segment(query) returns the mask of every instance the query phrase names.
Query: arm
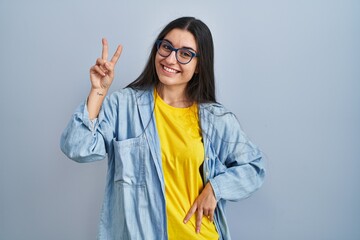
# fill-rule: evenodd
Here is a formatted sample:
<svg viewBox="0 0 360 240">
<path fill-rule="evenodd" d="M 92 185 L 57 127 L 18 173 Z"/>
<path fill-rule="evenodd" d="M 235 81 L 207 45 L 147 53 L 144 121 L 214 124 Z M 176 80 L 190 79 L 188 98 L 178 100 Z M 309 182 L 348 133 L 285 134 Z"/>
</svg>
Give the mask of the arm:
<svg viewBox="0 0 360 240">
<path fill-rule="evenodd" d="M 201 223 L 203 216 L 208 217 L 211 222 L 214 218 L 214 212 L 218 201 L 222 199 L 235 201 L 245 198 L 249 196 L 262 185 L 264 177 L 264 168 L 261 153 L 256 146 L 252 144 L 242 131 L 238 122 L 234 115 L 229 113 L 223 116 L 225 120 L 220 122 L 218 126 L 213 127 L 217 129 L 215 136 L 212 140 L 213 145 L 218 156 L 216 160 L 218 165 L 217 169 L 220 173 L 211 178 L 195 201 L 184 219 L 184 223 L 187 223 L 194 213 L 196 216 L 196 232 L 199 233 L 201 229 Z"/>
<path fill-rule="evenodd" d="M 67 126 L 61 135 L 60 146 L 61 149 L 64 154 L 71 159 L 77 162 L 83 163 L 84 162 L 90 162 L 104 159 L 106 156 L 106 147 L 105 140 L 103 136 L 107 136 L 106 129 L 111 129 L 111 126 L 105 126 L 107 121 L 102 121 L 104 114 L 100 113 L 99 118 L 92 121 L 89 118 L 89 114 L 86 105 L 85 100 L 77 109 L 71 118 Z M 101 125 L 98 123 L 101 122 Z"/>
<path fill-rule="evenodd" d="M 92 119 L 96 118 L 98 115 L 104 99 L 111 85 L 114 78 L 114 68 L 121 54 L 122 50 L 122 46 L 120 45 L 118 46 L 116 51 L 111 60 L 112 61 L 108 61 L 108 44 L 105 38 L 102 41 L 103 48 L 102 49 L 102 57 L 97 59 L 96 64 L 90 68 L 90 72 L 91 88 L 88 98 L 87 102 L 87 106 L 89 114 L 89 118 Z"/>
<path fill-rule="evenodd" d="M 102 58 L 97 59 L 96 64 L 90 68 L 91 89 L 86 103 L 84 103 L 78 107 L 64 131 L 61 137 L 60 146 L 65 155 L 78 162 L 89 162 L 103 159 L 106 155 L 106 147 L 105 140 L 106 138 L 111 139 L 112 134 L 111 129 L 114 128 L 110 126 L 114 121 L 114 117 L 111 108 L 114 107 L 110 100 L 104 100 L 110 87 L 114 77 L 114 67 L 120 56 L 122 47 L 119 45 L 111 61 L 107 61 L 108 53 L 108 45 L 106 39 L 102 40 L 103 47 L 102 54 Z"/>
<path fill-rule="evenodd" d="M 233 201 L 237 201 L 248 197 L 259 188 L 260 188 L 263 183 L 265 174 L 263 159 L 261 152 L 249 139 L 242 130 L 234 114 L 227 114 L 225 124 L 222 124 L 223 128 L 218 129 L 218 132 L 222 132 L 222 139 L 219 140 L 215 147 L 218 154 L 218 163 L 222 166 L 223 170 L 218 174 L 209 180 L 212 186 L 217 202 L 221 199 Z"/>
<path fill-rule="evenodd" d="M 225 171 L 209 180 L 211 184 L 217 201 L 221 199 L 233 201 L 237 201 L 248 197 L 259 188 L 260 188 L 264 180 L 265 172 L 261 153 L 248 139 L 247 142 L 230 144 L 226 147 L 232 152 L 224 159 L 219 159 L 225 166 L 226 170 Z"/>
</svg>

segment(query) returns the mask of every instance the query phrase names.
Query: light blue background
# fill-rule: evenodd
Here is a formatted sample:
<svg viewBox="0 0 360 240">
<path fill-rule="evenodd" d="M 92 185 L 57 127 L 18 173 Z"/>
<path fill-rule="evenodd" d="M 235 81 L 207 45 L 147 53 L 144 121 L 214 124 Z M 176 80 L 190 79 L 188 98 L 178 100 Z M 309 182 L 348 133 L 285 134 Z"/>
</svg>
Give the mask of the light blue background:
<svg viewBox="0 0 360 240">
<path fill-rule="evenodd" d="M 264 152 L 267 158 L 268 175 L 264 187 L 249 199 L 228 205 L 228 217 L 233 239 L 254 240 L 266 239 L 271 240 L 360 240 L 360 5 L 360 1 L 342 0 L 204 1 L 156 1 L 84 0 L 40 1 L 0 0 L 0 76 L 1 80 L 0 101 L 1 122 L 0 127 L 0 239 L 19 239 L 84 240 L 95 239 L 105 182 L 106 161 L 83 165 L 70 161 L 59 151 L 59 137 L 77 105 L 86 98 L 89 91 L 89 69 L 101 52 L 101 37 L 107 36 L 112 54 L 119 42 L 125 46 L 117 67 L 112 91 L 121 88 L 138 76 L 144 66 L 154 39 L 164 25 L 175 18 L 185 15 L 193 15 L 203 20 L 212 30 L 215 45 L 217 89 L 218 100 L 237 114 L 245 131 Z"/>
</svg>

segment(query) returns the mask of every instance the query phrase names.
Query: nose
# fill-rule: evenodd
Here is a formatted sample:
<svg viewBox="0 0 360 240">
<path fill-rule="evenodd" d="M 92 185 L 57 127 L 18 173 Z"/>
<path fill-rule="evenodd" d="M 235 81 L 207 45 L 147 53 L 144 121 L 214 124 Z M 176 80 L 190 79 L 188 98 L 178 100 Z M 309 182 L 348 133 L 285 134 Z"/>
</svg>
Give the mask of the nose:
<svg viewBox="0 0 360 240">
<path fill-rule="evenodd" d="M 176 56 L 176 52 L 174 51 L 172 51 L 170 55 L 165 59 L 167 63 L 171 64 L 175 64 L 177 61 Z"/>
</svg>

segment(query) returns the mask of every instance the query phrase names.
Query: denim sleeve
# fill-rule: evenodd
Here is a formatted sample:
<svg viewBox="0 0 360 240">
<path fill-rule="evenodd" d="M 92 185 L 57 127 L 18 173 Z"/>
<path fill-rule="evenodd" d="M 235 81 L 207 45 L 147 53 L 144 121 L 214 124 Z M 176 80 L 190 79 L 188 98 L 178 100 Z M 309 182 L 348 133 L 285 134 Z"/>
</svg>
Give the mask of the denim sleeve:
<svg viewBox="0 0 360 240">
<path fill-rule="evenodd" d="M 109 123 L 108 117 L 104 110 L 109 104 L 108 98 L 106 98 L 100 111 L 98 118 L 90 121 L 87 106 L 85 101 L 78 107 L 72 116 L 67 126 L 61 135 L 60 146 L 61 150 L 66 156 L 75 161 L 80 163 L 96 161 L 104 159 L 107 155 L 106 136 L 109 136 L 109 130 L 111 136 L 111 130 L 112 128 Z"/>
<path fill-rule="evenodd" d="M 221 139 L 217 145 L 218 159 L 221 163 L 224 169 L 221 173 L 209 180 L 213 188 L 217 202 L 221 199 L 233 201 L 237 201 L 249 197 L 254 192 L 262 186 L 265 174 L 263 159 L 261 152 L 248 138 L 241 129 L 239 124 L 235 116 L 232 114 L 226 117 L 227 119 L 226 124 L 224 124 L 218 129 L 217 129 Z"/>
</svg>

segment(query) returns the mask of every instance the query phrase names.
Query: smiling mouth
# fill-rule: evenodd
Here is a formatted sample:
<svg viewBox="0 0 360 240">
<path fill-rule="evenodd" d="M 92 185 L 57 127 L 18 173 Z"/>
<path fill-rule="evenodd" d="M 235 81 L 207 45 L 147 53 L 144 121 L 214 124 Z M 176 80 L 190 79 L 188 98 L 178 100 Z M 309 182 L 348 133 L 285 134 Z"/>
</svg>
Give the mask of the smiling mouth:
<svg viewBox="0 0 360 240">
<path fill-rule="evenodd" d="M 177 73 L 180 72 L 176 70 L 165 66 L 166 65 L 162 65 L 163 70 L 167 71 L 166 72 L 173 73 Z"/>
</svg>

